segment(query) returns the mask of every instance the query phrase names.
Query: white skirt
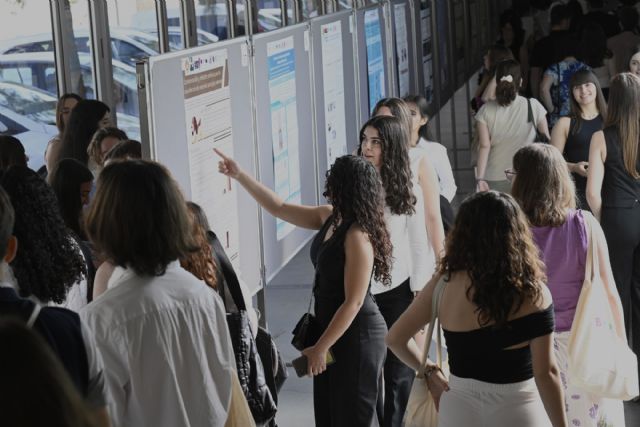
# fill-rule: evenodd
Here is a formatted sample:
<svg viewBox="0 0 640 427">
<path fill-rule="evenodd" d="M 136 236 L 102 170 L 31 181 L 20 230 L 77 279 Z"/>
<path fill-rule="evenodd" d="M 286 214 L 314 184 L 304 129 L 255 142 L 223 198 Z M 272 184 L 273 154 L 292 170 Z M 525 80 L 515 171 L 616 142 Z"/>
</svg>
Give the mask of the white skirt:
<svg viewBox="0 0 640 427">
<path fill-rule="evenodd" d="M 450 374 L 449 381 L 450 390 L 442 394 L 440 402 L 438 427 L 538 427 L 551 427 L 551 423 L 544 408 L 534 379 L 516 383 L 504 384 L 496 384 L 470 379 L 460 378 Z"/>
</svg>

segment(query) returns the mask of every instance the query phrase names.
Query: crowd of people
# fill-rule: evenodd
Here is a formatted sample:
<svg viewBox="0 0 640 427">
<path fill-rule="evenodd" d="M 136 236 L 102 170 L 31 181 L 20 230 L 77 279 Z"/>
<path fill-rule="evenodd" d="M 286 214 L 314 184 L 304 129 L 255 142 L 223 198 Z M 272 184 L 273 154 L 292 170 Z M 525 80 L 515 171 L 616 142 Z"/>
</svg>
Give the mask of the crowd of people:
<svg viewBox="0 0 640 427">
<path fill-rule="evenodd" d="M 416 377 L 423 378 L 438 410 L 438 426 L 625 426 L 622 394 L 587 388 L 575 364 L 598 363 L 598 354 L 574 354 L 576 336 L 588 334 L 591 319 L 585 309 L 585 289 L 598 277 L 604 297 L 594 303 L 610 315 L 609 334 L 640 355 L 640 43 L 636 2 L 625 2 L 616 13 L 607 13 L 599 0 L 558 2 L 518 1 L 500 17 L 500 35 L 487 53 L 474 100 L 476 192 L 462 202 L 455 216 L 451 203 L 458 190 L 445 147 L 429 138 L 428 102 L 420 95 L 380 100 L 360 130 L 357 152 L 337 158 L 327 173 L 323 206 L 290 205 L 220 150 L 219 172 L 238 182 L 268 214 L 300 227 L 318 231 L 309 250 L 315 273 L 313 287 L 316 339 L 302 350 L 313 385 L 315 423 L 319 426 L 402 426 Z M 159 163 L 142 159 L 141 145 L 112 125 L 109 106 L 68 93 L 59 99 L 56 116 L 59 133 L 48 145 L 45 169 L 30 171 L 23 146 L 15 137 L 0 137 L 0 358 L 8 367 L 0 392 L 6 399 L 3 424 L 19 426 L 227 426 L 276 425 L 266 399 L 257 399 L 249 383 L 265 392 L 264 371 L 248 373 L 241 364 L 261 333 L 248 289 L 235 274 L 201 208 L 185 198 L 168 170 Z M 448 368 L 422 356 L 431 337 L 424 332 L 435 310 L 446 341 Z M 631 384 L 625 399 L 638 396 L 638 357 L 611 374 Z M 229 315 L 246 311 L 247 337 Z M 259 356 L 251 352 L 253 370 Z"/>
</svg>

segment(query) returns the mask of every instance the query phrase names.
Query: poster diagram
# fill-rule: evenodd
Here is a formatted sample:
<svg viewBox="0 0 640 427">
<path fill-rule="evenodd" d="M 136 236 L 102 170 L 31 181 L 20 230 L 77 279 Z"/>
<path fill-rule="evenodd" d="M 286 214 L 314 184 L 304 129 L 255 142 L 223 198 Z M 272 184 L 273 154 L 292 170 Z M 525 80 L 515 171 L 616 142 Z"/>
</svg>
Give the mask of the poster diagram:
<svg viewBox="0 0 640 427">
<path fill-rule="evenodd" d="M 386 96 L 385 91 L 385 77 L 383 51 L 379 13 L 379 9 L 365 10 L 364 21 L 368 78 L 369 100 L 369 111 L 373 111 L 375 106 L 378 101 Z"/>
<path fill-rule="evenodd" d="M 409 53 L 408 38 L 406 24 L 406 12 L 405 3 L 394 5 L 395 37 L 397 63 L 398 71 L 399 92 L 401 99 L 410 94 L 410 88 L 409 63 Z"/>
<path fill-rule="evenodd" d="M 238 263 L 239 242 L 236 185 L 231 179 L 217 172 L 218 157 L 212 149 L 216 148 L 233 157 L 232 123 L 227 54 L 226 50 L 188 57 L 182 60 L 183 83 L 191 191 L 191 199 L 201 205 L 218 236 L 231 262 Z"/>
<path fill-rule="evenodd" d="M 422 61 L 424 80 L 424 95 L 428 103 L 433 102 L 433 58 L 431 46 L 431 40 L 432 36 L 431 27 L 431 10 L 429 6 L 428 8 L 420 10 L 421 26 Z"/>
<path fill-rule="evenodd" d="M 301 191 L 299 151 L 299 138 L 297 114 L 295 66 L 295 54 L 293 36 L 266 44 L 267 45 L 268 78 L 270 101 L 274 174 L 274 191 L 287 202 L 297 204 L 301 203 Z M 292 224 L 276 219 L 277 240 L 281 240 L 285 237 L 295 228 Z"/>
<path fill-rule="evenodd" d="M 323 77 L 325 124 L 325 131 L 327 155 L 327 168 L 331 167 L 337 157 L 347 154 L 347 148 L 345 114 L 343 57 L 342 40 L 342 29 L 340 20 L 321 26 L 322 65 L 323 69 Z"/>
</svg>

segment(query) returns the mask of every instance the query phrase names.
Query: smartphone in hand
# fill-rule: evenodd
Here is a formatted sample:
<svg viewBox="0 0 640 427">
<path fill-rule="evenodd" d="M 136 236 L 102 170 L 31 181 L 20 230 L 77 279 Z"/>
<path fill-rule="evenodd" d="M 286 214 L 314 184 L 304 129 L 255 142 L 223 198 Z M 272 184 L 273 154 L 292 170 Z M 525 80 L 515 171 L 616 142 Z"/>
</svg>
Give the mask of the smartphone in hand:
<svg viewBox="0 0 640 427">
<path fill-rule="evenodd" d="M 303 355 L 297 358 L 292 361 L 292 366 L 293 366 L 298 377 L 302 377 L 308 375 L 308 361 L 307 356 Z M 334 363 L 335 363 L 335 359 L 331 350 L 328 350 L 326 354 L 326 365 L 329 366 Z"/>
</svg>

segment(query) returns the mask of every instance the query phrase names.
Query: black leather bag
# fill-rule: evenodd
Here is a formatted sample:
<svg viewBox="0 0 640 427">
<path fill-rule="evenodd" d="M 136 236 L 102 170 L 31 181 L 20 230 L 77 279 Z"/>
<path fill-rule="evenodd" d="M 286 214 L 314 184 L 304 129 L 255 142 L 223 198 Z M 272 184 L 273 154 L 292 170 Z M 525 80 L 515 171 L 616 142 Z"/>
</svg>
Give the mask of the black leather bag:
<svg viewBox="0 0 640 427">
<path fill-rule="evenodd" d="M 256 338 L 256 342 L 259 354 L 263 364 L 266 382 L 277 405 L 278 401 L 278 394 L 288 376 L 286 365 L 271 335 L 266 329 L 259 327 Z"/>
<path fill-rule="evenodd" d="M 297 323 L 292 332 L 293 336 L 291 343 L 297 350 L 301 351 L 308 347 L 315 345 L 320 336 L 320 330 L 315 317 L 311 312 L 311 307 L 313 299 L 313 290 L 312 293 L 307 311 L 300 319 Z"/>
<path fill-rule="evenodd" d="M 528 122 L 532 123 L 535 133 L 535 137 L 534 142 L 543 143 L 549 143 L 550 141 L 548 137 L 544 134 L 539 131 L 535 122 L 533 115 L 533 113 L 530 99 L 527 99 L 528 107 Z"/>
<path fill-rule="evenodd" d="M 267 424 L 274 419 L 277 409 L 276 402 L 265 377 L 265 371 L 256 341 L 253 336 L 244 298 L 235 272 L 222 247 L 214 233 L 209 233 L 210 240 L 217 263 L 222 271 L 224 278 L 219 284 L 224 299 L 225 281 L 237 309 L 236 313 L 227 311 L 226 317 L 236 360 L 237 370 L 241 387 L 246 398 L 253 417 L 257 424 L 262 425 Z"/>
</svg>

